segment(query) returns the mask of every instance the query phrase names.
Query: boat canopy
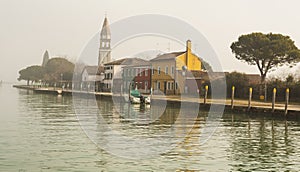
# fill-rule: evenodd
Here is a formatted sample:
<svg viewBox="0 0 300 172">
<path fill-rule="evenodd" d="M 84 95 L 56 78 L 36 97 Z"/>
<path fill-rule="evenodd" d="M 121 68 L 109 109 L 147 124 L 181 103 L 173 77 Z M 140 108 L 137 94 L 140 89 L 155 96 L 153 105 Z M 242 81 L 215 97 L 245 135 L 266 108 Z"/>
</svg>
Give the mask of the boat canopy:
<svg viewBox="0 0 300 172">
<path fill-rule="evenodd" d="M 131 96 L 138 97 L 140 97 L 140 92 L 137 90 L 131 90 Z"/>
</svg>

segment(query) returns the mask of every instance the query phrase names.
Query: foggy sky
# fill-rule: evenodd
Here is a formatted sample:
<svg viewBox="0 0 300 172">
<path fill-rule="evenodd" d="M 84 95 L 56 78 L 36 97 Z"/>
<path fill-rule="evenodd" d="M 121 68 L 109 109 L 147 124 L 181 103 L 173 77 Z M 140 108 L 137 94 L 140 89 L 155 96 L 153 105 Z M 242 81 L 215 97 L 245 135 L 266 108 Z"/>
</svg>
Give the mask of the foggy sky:
<svg viewBox="0 0 300 172">
<path fill-rule="evenodd" d="M 110 23 L 112 23 L 129 16 L 144 14 L 160 14 L 175 17 L 185 21 L 199 30 L 208 40 L 213 47 L 219 57 L 225 71 L 231 71 L 236 70 L 249 73 L 258 73 L 256 66 L 252 67 L 235 59 L 229 47 L 232 42 L 237 40 L 239 35 L 254 32 L 262 32 L 266 33 L 270 32 L 288 35 L 293 39 L 298 47 L 300 47 L 300 10 L 299 12 L 300 1 L 294 0 L 278 1 L 280 0 L 207 0 L 203 1 L 199 0 L 184 1 L 164 0 L 135 0 L 125 1 L 109 0 L 105 1 L 101 0 L 0 0 L 0 20 L 1 24 L 0 37 L 0 80 L 11 81 L 16 81 L 19 70 L 28 66 L 42 63 L 42 57 L 45 50 L 49 51 L 50 56 L 64 56 L 73 59 L 77 58 L 86 44 L 100 29 L 106 12 Z M 151 49 L 159 49 L 164 50 L 168 48 L 167 41 L 159 39 L 150 44 L 145 44 Z M 173 51 L 177 51 L 180 46 L 171 44 L 169 48 Z M 122 56 L 120 53 L 114 56 Z M 123 49 L 122 53 L 127 54 Z"/>
</svg>

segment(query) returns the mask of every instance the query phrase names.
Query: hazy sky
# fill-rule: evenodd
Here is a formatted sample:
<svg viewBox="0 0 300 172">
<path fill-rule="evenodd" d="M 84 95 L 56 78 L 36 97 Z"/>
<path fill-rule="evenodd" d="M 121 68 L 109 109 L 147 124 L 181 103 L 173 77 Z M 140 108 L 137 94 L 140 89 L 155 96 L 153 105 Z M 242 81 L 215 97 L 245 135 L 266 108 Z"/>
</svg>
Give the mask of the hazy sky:
<svg viewBox="0 0 300 172">
<path fill-rule="evenodd" d="M 175 17 L 185 21 L 199 30 L 208 40 L 213 47 L 219 57 L 225 71 L 231 71 L 236 70 L 249 73 L 258 73 L 257 67 L 251 67 L 246 64 L 240 62 L 234 58 L 229 47 L 231 43 L 237 39 L 239 35 L 252 32 L 270 32 L 281 33 L 290 36 L 300 48 L 300 10 L 299 12 L 300 1 L 296 0 L 288 0 L 284 1 L 274 0 L 193 0 L 186 1 L 172 0 L 130 0 L 125 1 L 109 0 L 105 1 L 101 0 L 0 0 L 0 20 L 1 24 L 0 37 L 0 80 L 11 81 L 16 81 L 19 69 L 36 64 L 41 64 L 43 52 L 47 49 L 51 56 L 66 56 L 73 59 L 77 58 L 86 44 L 101 28 L 105 12 L 106 11 L 110 24 L 126 17 L 143 14 L 161 14 Z M 168 48 L 168 41 L 157 39 L 150 48 L 165 50 Z M 178 50 L 178 46 L 171 43 L 170 50 L 174 51 Z"/>
</svg>

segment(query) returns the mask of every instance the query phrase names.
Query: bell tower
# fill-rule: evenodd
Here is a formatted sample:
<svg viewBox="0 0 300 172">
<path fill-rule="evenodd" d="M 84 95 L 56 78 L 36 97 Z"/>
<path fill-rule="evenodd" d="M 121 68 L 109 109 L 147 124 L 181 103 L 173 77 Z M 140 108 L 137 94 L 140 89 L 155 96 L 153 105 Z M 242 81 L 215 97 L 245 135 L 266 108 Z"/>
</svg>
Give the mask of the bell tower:
<svg viewBox="0 0 300 172">
<path fill-rule="evenodd" d="M 109 25 L 106 15 L 103 24 L 102 29 L 100 33 L 100 44 L 98 60 L 98 66 L 103 66 L 103 64 L 111 61 L 111 34 Z"/>
</svg>

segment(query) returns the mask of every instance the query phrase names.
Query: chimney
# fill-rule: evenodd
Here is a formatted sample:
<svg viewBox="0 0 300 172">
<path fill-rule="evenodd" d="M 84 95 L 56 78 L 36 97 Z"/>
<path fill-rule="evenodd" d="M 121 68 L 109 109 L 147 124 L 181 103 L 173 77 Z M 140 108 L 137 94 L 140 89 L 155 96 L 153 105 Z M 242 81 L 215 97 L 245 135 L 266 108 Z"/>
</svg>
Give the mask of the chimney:
<svg viewBox="0 0 300 172">
<path fill-rule="evenodd" d="M 189 40 L 187 40 L 186 45 L 186 65 L 188 68 L 188 58 L 191 53 L 191 41 Z"/>
<path fill-rule="evenodd" d="M 191 40 L 187 40 L 186 45 L 186 49 L 187 47 L 186 51 L 190 53 L 191 53 Z"/>
</svg>

